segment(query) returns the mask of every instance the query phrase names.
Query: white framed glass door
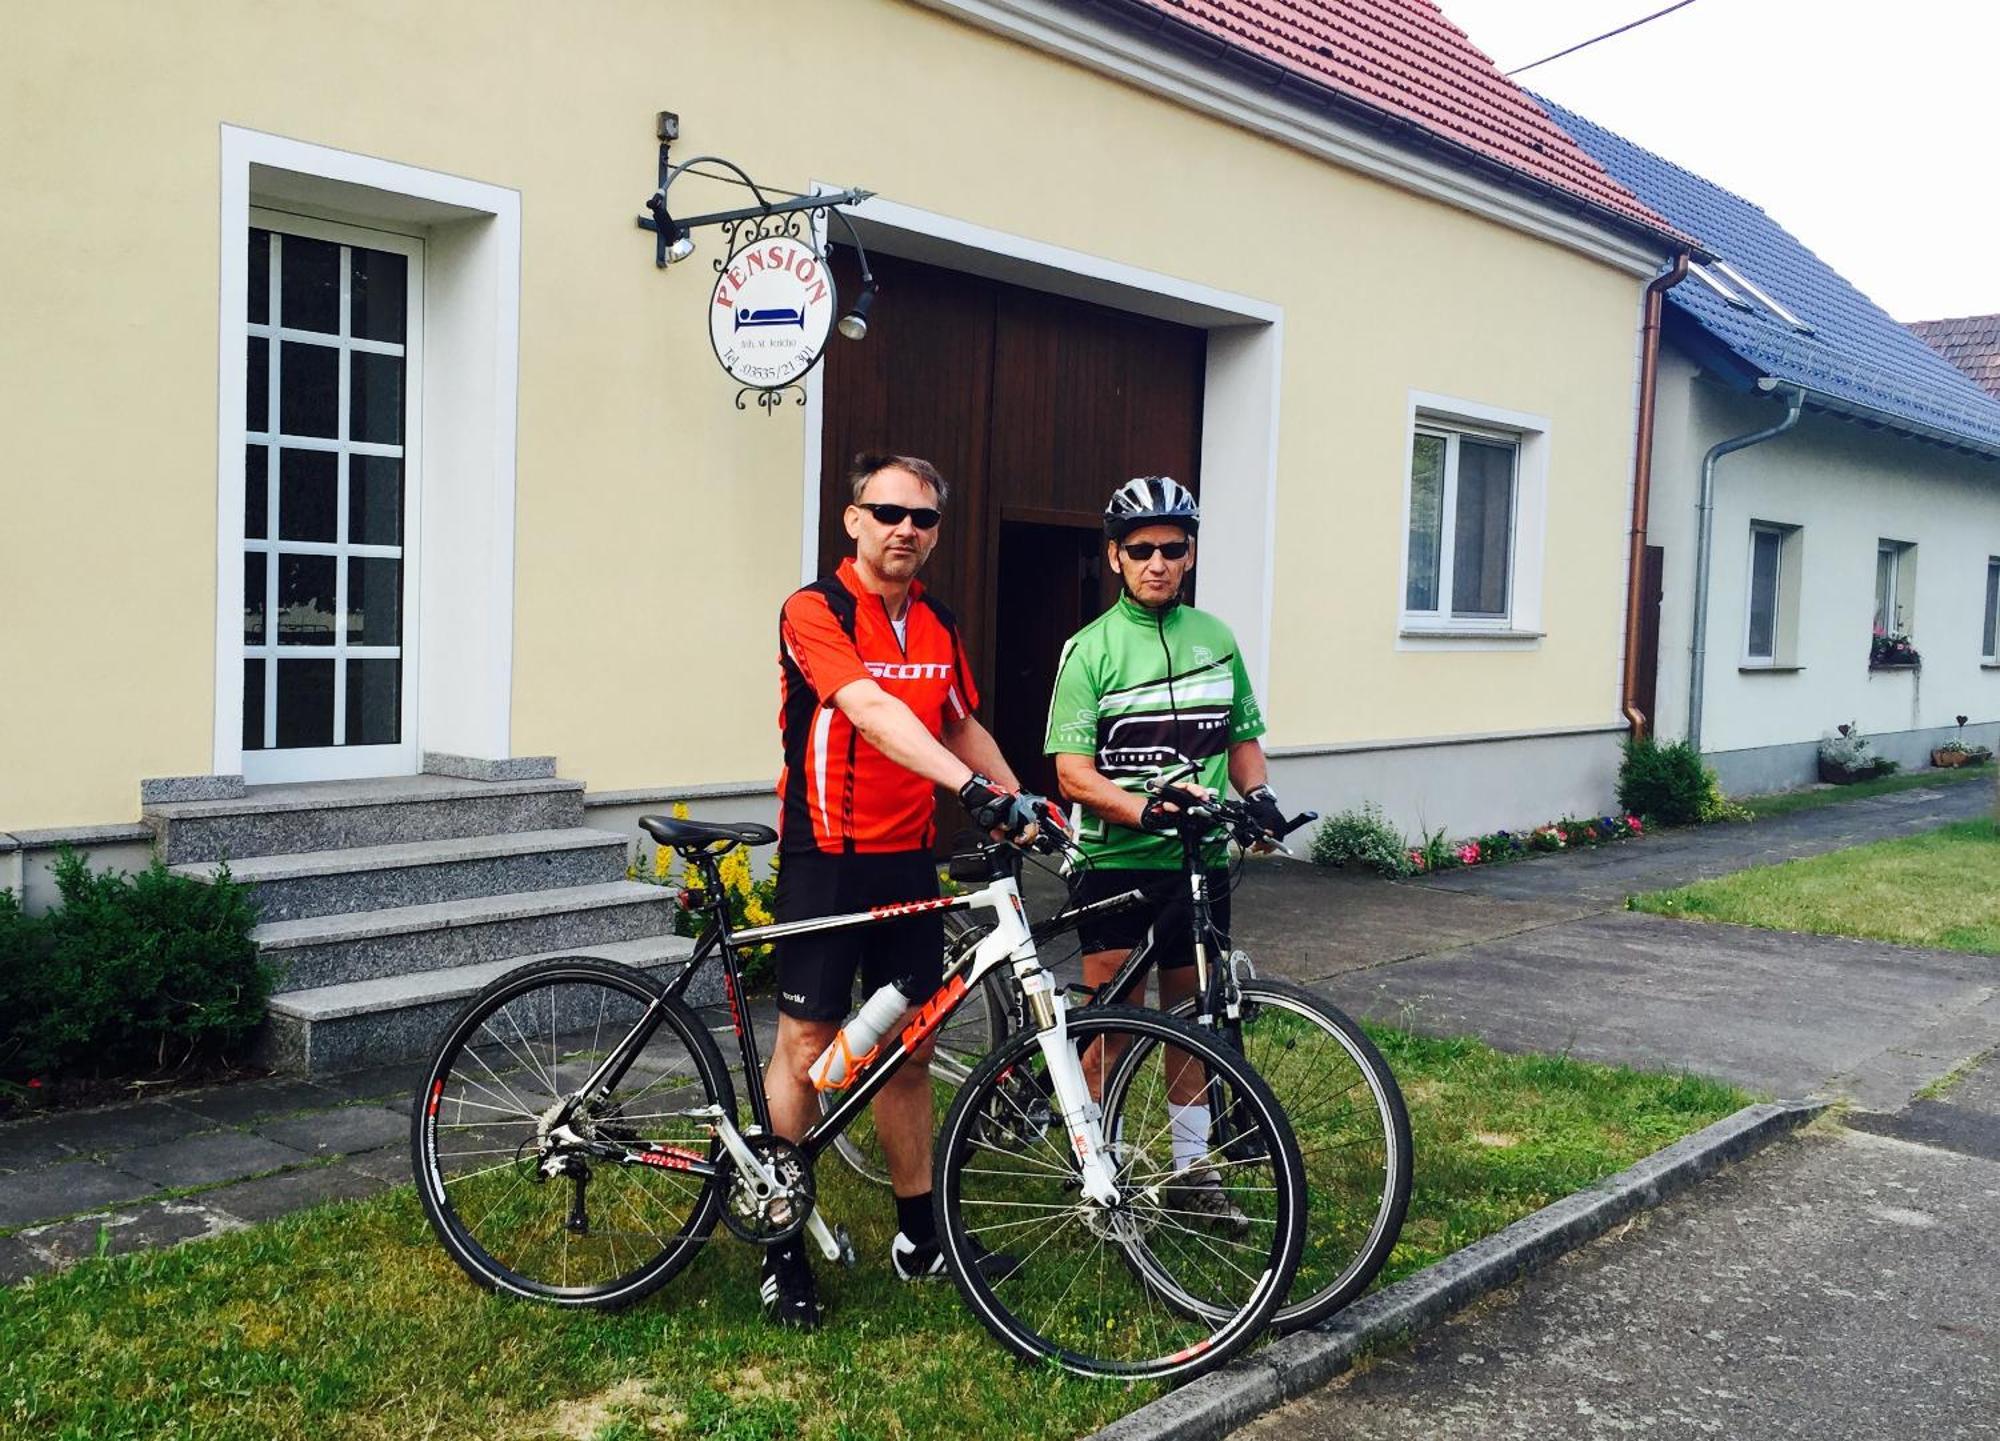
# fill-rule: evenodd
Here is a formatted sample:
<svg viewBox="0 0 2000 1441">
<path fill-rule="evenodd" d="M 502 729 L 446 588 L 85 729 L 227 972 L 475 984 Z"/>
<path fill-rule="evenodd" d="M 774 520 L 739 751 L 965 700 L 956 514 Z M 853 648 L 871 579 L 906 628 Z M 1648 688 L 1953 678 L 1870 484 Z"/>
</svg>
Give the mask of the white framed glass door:
<svg viewBox="0 0 2000 1441">
<path fill-rule="evenodd" d="M 245 336 L 242 772 L 249 783 L 415 773 L 419 767 L 415 707 L 419 465 L 419 414 L 422 314 L 422 241 L 411 237 L 253 209 L 250 215 Z"/>
</svg>

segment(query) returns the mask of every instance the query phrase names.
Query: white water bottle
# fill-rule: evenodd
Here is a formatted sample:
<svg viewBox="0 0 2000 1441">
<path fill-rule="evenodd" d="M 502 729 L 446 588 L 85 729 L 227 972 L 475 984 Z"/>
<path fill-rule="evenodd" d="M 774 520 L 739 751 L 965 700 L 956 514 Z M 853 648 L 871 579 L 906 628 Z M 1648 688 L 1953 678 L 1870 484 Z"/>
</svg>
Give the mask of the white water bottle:
<svg viewBox="0 0 2000 1441">
<path fill-rule="evenodd" d="M 911 1006 L 910 999 L 893 983 L 887 983 L 871 995 L 812 1066 L 809 1075 L 818 1090 L 842 1089 L 849 1085 L 881 1039 Z"/>
</svg>

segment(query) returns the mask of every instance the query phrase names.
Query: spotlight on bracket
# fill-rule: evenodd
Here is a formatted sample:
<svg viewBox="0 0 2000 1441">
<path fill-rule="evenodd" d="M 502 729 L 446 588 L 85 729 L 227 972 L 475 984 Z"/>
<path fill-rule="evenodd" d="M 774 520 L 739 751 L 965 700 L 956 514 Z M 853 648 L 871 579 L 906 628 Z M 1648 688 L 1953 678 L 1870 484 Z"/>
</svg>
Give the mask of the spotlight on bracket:
<svg viewBox="0 0 2000 1441">
<path fill-rule="evenodd" d="M 854 341 L 859 341 L 865 338 L 868 332 L 868 316 L 877 288 L 871 281 L 865 285 L 847 311 L 838 319 L 837 328 L 842 337 Z"/>
<path fill-rule="evenodd" d="M 672 218 L 668 211 L 664 193 L 656 193 L 647 203 L 648 209 L 652 212 L 660 234 L 664 240 L 663 265 L 671 265 L 687 259 L 694 252 L 695 246 L 691 233 Z"/>
</svg>

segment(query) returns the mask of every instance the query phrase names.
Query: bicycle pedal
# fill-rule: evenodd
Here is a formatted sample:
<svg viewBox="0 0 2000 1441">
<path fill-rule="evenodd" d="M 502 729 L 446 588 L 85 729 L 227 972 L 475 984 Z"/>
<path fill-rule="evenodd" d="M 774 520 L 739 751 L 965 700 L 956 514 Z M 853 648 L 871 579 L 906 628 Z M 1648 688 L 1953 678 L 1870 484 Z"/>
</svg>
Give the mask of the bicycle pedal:
<svg viewBox="0 0 2000 1441">
<path fill-rule="evenodd" d="M 858 1255 L 851 1234 L 845 1225 L 836 1225 L 833 1229 L 834 1238 L 839 1251 L 839 1263 L 850 1269 L 856 1268 L 858 1261 Z"/>
</svg>

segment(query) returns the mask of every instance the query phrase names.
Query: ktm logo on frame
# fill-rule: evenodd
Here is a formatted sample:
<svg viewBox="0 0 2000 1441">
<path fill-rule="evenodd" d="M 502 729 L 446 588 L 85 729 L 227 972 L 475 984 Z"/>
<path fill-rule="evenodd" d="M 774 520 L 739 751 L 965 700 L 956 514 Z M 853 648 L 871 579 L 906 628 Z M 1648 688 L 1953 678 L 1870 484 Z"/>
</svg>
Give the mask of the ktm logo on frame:
<svg viewBox="0 0 2000 1441">
<path fill-rule="evenodd" d="M 877 679 L 898 680 L 947 679 L 952 675 L 953 667 L 951 663 L 926 663 L 863 661 L 864 665 L 871 676 Z"/>
</svg>

